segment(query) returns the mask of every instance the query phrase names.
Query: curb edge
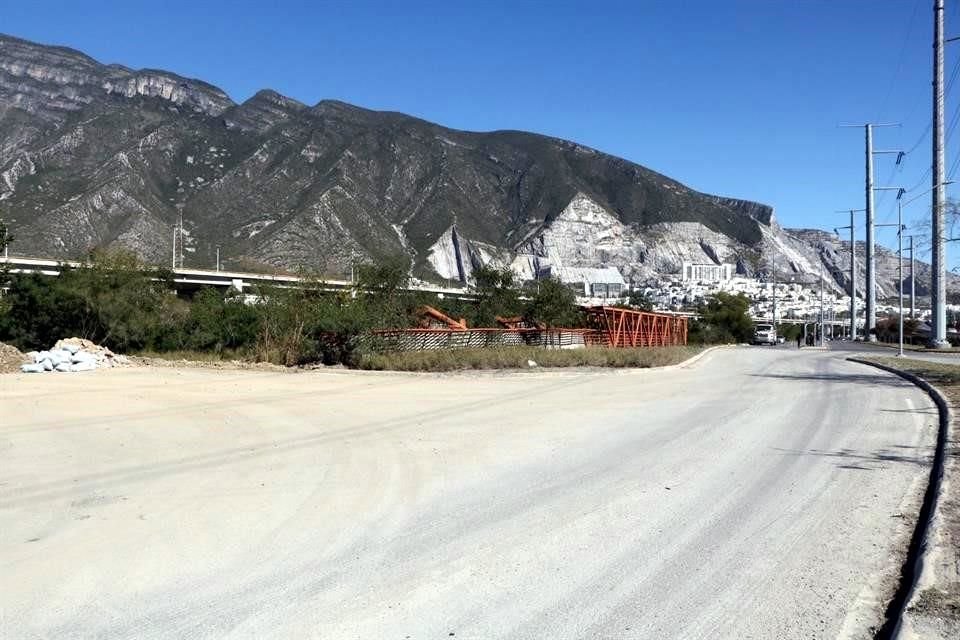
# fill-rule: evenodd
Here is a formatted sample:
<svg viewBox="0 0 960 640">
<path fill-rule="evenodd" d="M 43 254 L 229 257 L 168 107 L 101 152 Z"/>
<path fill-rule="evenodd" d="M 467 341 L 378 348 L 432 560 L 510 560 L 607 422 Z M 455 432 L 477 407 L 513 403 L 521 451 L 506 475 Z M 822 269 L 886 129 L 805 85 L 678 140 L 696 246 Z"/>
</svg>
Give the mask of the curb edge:
<svg viewBox="0 0 960 640">
<path fill-rule="evenodd" d="M 903 378 L 926 392 L 938 407 L 939 422 L 933 460 L 916 527 L 911 537 L 907 555 L 902 565 L 897 588 L 885 612 L 885 619 L 875 637 L 879 640 L 905 638 L 903 624 L 907 616 L 907 610 L 916 593 L 916 589 L 925 570 L 930 566 L 931 538 L 935 516 L 941 500 L 941 489 L 944 476 L 946 446 L 953 414 L 946 400 L 937 388 L 914 374 L 886 365 L 854 357 L 847 357 L 847 361 L 876 368 Z"/>
</svg>

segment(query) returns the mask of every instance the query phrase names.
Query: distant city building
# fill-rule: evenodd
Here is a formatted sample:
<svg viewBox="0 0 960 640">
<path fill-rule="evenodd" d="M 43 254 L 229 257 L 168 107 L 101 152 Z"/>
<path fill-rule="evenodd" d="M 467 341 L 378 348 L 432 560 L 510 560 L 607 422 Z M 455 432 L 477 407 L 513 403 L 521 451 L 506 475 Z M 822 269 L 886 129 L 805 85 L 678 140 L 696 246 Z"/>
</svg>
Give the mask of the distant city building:
<svg viewBox="0 0 960 640">
<path fill-rule="evenodd" d="M 581 267 L 565 267 L 549 266 L 540 269 L 539 278 L 554 277 L 572 289 L 578 297 L 607 299 L 623 297 L 627 292 L 626 282 L 616 267 L 593 268 Z"/>
<path fill-rule="evenodd" d="M 685 262 L 682 265 L 682 281 L 687 282 L 726 282 L 733 278 L 734 270 L 734 266 L 730 264 L 701 264 Z"/>
</svg>

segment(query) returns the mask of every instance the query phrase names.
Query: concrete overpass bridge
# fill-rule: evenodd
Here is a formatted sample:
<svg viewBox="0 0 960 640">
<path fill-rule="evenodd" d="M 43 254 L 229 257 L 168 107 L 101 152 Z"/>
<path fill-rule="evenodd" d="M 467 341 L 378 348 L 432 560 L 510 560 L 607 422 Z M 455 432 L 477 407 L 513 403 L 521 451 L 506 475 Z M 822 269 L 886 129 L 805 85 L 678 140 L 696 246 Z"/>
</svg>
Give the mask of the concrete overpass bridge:
<svg viewBox="0 0 960 640">
<path fill-rule="evenodd" d="M 297 287 L 309 282 L 316 282 L 317 279 L 285 274 L 268 274 L 219 270 L 175 268 L 171 270 L 173 274 L 173 282 L 177 292 L 190 293 L 204 287 L 214 287 L 224 289 L 233 289 L 241 293 L 250 293 L 251 289 L 260 286 L 289 287 Z M 36 273 L 49 276 L 58 276 L 63 268 L 79 268 L 88 264 L 83 262 L 20 256 L 2 256 L 0 260 L 0 265 L 8 265 L 12 273 Z M 430 293 L 445 297 L 473 298 L 470 294 L 461 289 L 416 284 L 408 286 L 404 290 Z M 353 289 L 355 283 L 349 280 L 326 279 L 320 281 L 323 289 L 333 291 Z"/>
</svg>

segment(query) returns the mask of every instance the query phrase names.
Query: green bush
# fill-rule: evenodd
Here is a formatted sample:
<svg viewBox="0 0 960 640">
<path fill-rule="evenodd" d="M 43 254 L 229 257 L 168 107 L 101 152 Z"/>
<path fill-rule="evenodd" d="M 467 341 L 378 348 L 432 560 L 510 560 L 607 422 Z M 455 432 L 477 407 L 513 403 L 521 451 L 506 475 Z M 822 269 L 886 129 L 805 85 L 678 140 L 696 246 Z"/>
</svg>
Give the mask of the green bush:
<svg viewBox="0 0 960 640">
<path fill-rule="evenodd" d="M 786 342 L 795 342 L 802 333 L 802 329 L 801 325 L 792 323 L 777 324 L 777 335 L 783 337 Z"/>
<path fill-rule="evenodd" d="M 80 268 L 62 267 L 60 277 L 10 274 L 7 293 L 0 298 L 0 340 L 26 350 L 47 348 L 63 337 L 79 336 L 123 353 L 208 353 L 214 357 L 249 358 L 288 366 L 320 361 L 375 367 L 383 347 L 370 332 L 417 326 L 416 310 L 425 303 L 439 308 L 454 318 L 468 318 L 471 326 L 495 326 L 495 317 L 523 315 L 528 321 L 550 327 L 577 327 L 584 322 L 572 291 L 557 280 L 542 280 L 523 297 L 511 271 L 485 268 L 475 271 L 477 300 L 439 299 L 433 294 L 407 291 L 407 264 L 401 260 L 386 261 L 380 265 L 359 265 L 357 286 L 351 291 L 330 292 L 321 280 L 305 277 L 297 288 L 267 287 L 255 291 L 252 305 L 242 296 L 210 288 L 199 289 L 190 300 L 176 297 L 170 272 L 141 265 L 131 253 L 99 252 Z M 566 351 L 536 351 L 551 366 L 565 366 L 564 361 L 611 366 L 643 366 L 652 351 L 632 357 L 629 350 L 588 350 L 578 355 L 563 355 Z M 476 366 L 524 366 L 521 350 L 487 349 Z M 442 355 L 402 356 L 409 359 L 458 359 L 468 351 L 456 351 Z"/>
<path fill-rule="evenodd" d="M 520 292 L 515 275 L 509 268 L 498 269 L 493 267 L 485 266 L 474 270 L 473 275 L 475 282 L 473 289 L 476 296 L 476 302 L 470 305 L 473 311 L 468 320 L 470 326 L 481 327 L 497 327 L 496 316 L 511 317 L 519 315 L 524 310 L 520 301 Z"/>
<path fill-rule="evenodd" d="M 705 300 L 697 309 L 698 317 L 690 322 L 688 341 L 694 344 L 718 344 L 748 342 L 752 341 L 754 334 L 754 323 L 749 314 L 749 299 L 742 294 L 731 294 L 724 292 L 718 292 Z"/>
<path fill-rule="evenodd" d="M 530 299 L 525 312 L 526 319 L 531 323 L 548 327 L 574 327 L 581 326 L 583 322 L 574 292 L 567 286 L 555 278 L 548 278 L 537 282 L 537 287 Z"/>
<path fill-rule="evenodd" d="M 225 350 L 240 351 L 252 349 L 255 345 L 262 321 L 260 305 L 247 305 L 240 296 L 235 294 L 226 296 L 215 288 L 203 288 L 195 295 L 189 307 L 189 314 L 183 330 L 182 348 L 201 351 L 211 351 L 219 354 Z"/>
<path fill-rule="evenodd" d="M 185 307 L 171 292 L 169 272 L 141 267 L 130 253 L 96 253 L 87 265 L 77 268 L 62 267 L 60 276 L 55 278 L 33 274 L 16 274 L 9 276 L 8 289 L 4 297 L 4 312 L 0 319 L 0 338 L 23 349 L 46 349 L 59 339 L 72 336 L 85 338 L 119 351 L 162 347 L 169 334 L 176 331 L 185 314 Z"/>
<path fill-rule="evenodd" d="M 642 311 L 654 311 L 654 306 L 653 301 L 648 297 L 644 291 L 638 290 L 634 290 L 630 292 L 627 302 L 627 306 L 630 308 Z"/>
</svg>

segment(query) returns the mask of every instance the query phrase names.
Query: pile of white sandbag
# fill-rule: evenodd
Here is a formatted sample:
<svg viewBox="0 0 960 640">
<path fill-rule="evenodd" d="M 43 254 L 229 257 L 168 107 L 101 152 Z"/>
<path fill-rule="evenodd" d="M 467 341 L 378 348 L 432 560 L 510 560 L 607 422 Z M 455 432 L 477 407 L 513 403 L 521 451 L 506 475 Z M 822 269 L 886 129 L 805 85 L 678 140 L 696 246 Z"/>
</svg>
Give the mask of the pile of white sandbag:
<svg viewBox="0 0 960 640">
<path fill-rule="evenodd" d="M 34 362 L 21 365 L 21 371 L 25 373 L 41 373 L 50 371 L 59 372 L 80 372 L 128 364 L 126 357 L 115 354 L 110 350 L 83 339 L 74 338 L 59 341 L 49 351 L 31 352 L 25 355 Z"/>
</svg>

